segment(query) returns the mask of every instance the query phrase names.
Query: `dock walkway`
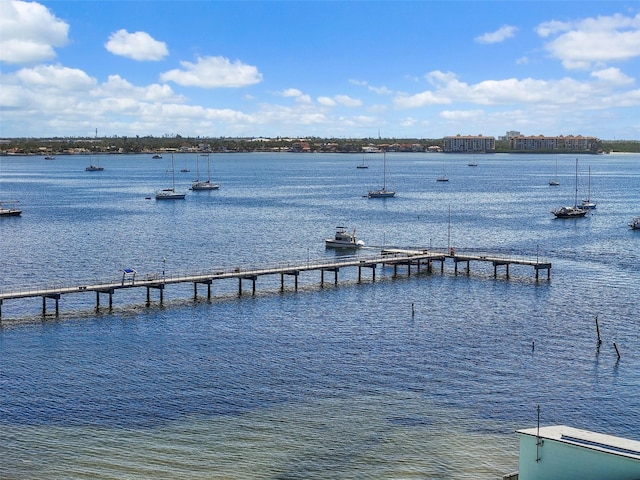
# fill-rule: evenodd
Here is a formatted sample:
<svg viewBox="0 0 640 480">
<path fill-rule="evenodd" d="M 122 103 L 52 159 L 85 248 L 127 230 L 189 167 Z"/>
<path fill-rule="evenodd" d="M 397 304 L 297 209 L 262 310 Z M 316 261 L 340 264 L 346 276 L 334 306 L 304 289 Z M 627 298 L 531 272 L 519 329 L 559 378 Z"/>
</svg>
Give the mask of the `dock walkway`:
<svg viewBox="0 0 640 480">
<path fill-rule="evenodd" d="M 111 310 L 115 292 L 122 289 L 147 288 L 147 307 L 151 302 L 151 290 L 160 291 L 160 305 L 163 301 L 163 291 L 170 284 L 193 283 L 195 300 L 198 296 L 198 285 L 207 285 L 207 299 L 211 300 L 211 286 L 214 281 L 238 279 L 238 294 L 243 295 L 243 281 L 252 281 L 252 294 L 256 292 L 256 282 L 259 277 L 269 275 L 281 275 L 280 288 L 284 290 L 284 276 L 293 276 L 295 280 L 295 290 L 298 291 L 298 277 L 303 271 L 319 271 L 321 275 L 321 287 L 324 283 L 325 272 L 334 272 L 334 283 L 338 285 L 338 271 L 345 268 L 358 268 L 358 282 L 362 282 L 362 268 L 371 269 L 372 279 L 374 283 L 377 265 L 393 266 L 395 277 L 398 266 L 406 266 L 408 275 L 411 275 L 411 267 L 415 265 L 419 271 L 424 264 L 431 273 L 434 262 L 440 262 L 440 269 L 443 273 L 445 260 L 450 259 L 454 260 L 454 272 L 458 273 L 458 263 L 462 262 L 466 263 L 466 274 L 470 273 L 470 261 L 492 262 L 494 269 L 494 277 L 497 277 L 497 266 L 506 266 L 506 275 L 509 279 L 509 264 L 534 266 L 536 282 L 539 270 L 547 270 L 547 279 L 550 279 L 551 263 L 532 260 L 480 255 L 462 255 L 451 251 L 445 253 L 424 249 L 383 249 L 379 254 L 351 256 L 341 260 L 330 260 L 326 258 L 295 264 L 284 264 L 244 269 L 239 267 L 219 269 L 192 274 L 167 276 L 156 274 L 138 275 L 135 270 L 129 269 L 122 270 L 122 278 L 118 281 L 108 281 L 89 284 L 71 285 L 41 288 L 24 288 L 12 290 L 0 290 L 0 318 L 1 320 L 3 301 L 38 297 L 42 298 L 42 315 L 46 317 L 47 299 L 55 300 L 55 315 L 59 314 L 59 301 L 63 295 L 96 292 L 96 309 L 100 308 L 100 294 L 108 295 L 108 305 Z"/>
</svg>

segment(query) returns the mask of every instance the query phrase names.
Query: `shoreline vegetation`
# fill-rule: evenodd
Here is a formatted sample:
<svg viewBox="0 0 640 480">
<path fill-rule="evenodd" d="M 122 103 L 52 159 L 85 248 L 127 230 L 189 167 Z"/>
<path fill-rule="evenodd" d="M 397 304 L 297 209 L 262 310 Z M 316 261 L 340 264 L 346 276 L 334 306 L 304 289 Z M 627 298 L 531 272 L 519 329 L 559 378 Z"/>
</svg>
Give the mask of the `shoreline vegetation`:
<svg viewBox="0 0 640 480">
<path fill-rule="evenodd" d="M 201 153 L 203 152 L 222 153 L 275 152 L 308 153 L 353 153 L 410 152 L 470 154 L 509 153 L 538 154 L 581 154 L 622 153 L 640 153 L 640 140 L 599 140 L 594 148 L 587 150 L 556 149 L 552 150 L 510 150 L 508 141 L 497 140 L 495 150 L 443 152 L 443 139 L 422 139 L 372 138 L 355 139 L 333 138 L 266 138 L 262 137 L 240 138 L 231 138 L 225 137 L 215 138 L 174 136 L 176 137 L 128 137 L 24 138 L 0 139 L 0 155 L 4 156 L 125 154 Z"/>
</svg>

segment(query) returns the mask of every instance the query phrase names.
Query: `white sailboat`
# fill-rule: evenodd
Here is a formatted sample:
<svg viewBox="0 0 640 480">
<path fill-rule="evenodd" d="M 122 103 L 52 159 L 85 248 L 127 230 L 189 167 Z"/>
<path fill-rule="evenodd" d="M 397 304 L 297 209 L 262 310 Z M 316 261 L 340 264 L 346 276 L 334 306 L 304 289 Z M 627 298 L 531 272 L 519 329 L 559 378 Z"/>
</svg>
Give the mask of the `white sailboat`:
<svg viewBox="0 0 640 480">
<path fill-rule="evenodd" d="M 390 198 L 395 196 L 395 191 L 387 190 L 386 181 L 386 152 L 383 152 L 383 187 L 378 190 L 372 190 L 368 192 L 368 198 Z"/>
<path fill-rule="evenodd" d="M 157 191 L 155 195 L 156 200 L 172 200 L 185 199 L 186 194 L 184 193 L 176 192 L 175 187 L 175 176 L 174 159 L 172 154 L 171 162 L 172 168 L 171 167 L 172 179 L 172 187 Z"/>
<path fill-rule="evenodd" d="M 575 201 L 574 206 L 563 206 L 551 211 L 556 218 L 575 218 L 584 217 L 588 211 L 587 209 L 580 207 L 577 203 L 578 181 L 578 159 L 576 159 L 575 190 Z"/>
<path fill-rule="evenodd" d="M 591 201 L 590 196 L 590 187 L 591 183 L 590 178 L 591 178 L 590 171 L 590 167 L 589 165 L 588 176 L 588 189 L 587 198 L 583 200 L 581 204 L 581 208 L 586 209 L 595 209 L 597 205 L 597 204 Z"/>
<path fill-rule="evenodd" d="M 560 183 L 557 178 L 558 176 L 558 162 L 556 158 L 555 177 L 549 181 L 549 185 L 552 186 L 559 186 L 560 184 Z"/>
<path fill-rule="evenodd" d="M 191 190 L 199 191 L 210 190 L 216 190 L 220 188 L 220 184 L 213 183 L 211 182 L 210 167 L 210 153 L 201 155 L 207 157 L 207 169 L 208 173 L 207 180 L 201 181 L 199 175 L 199 162 L 197 162 L 197 176 L 196 180 L 192 182 Z"/>
<path fill-rule="evenodd" d="M 446 175 L 445 170 L 443 165 L 443 172 L 441 176 L 437 177 L 436 181 L 439 182 L 448 182 L 449 180 L 447 176 Z"/>
<path fill-rule="evenodd" d="M 7 204 L 16 204 L 20 202 L 17 200 L 7 200 L 3 201 L 0 201 L 0 217 L 16 216 L 20 216 L 23 211 L 17 208 L 13 208 L 10 206 L 4 206 Z"/>
</svg>

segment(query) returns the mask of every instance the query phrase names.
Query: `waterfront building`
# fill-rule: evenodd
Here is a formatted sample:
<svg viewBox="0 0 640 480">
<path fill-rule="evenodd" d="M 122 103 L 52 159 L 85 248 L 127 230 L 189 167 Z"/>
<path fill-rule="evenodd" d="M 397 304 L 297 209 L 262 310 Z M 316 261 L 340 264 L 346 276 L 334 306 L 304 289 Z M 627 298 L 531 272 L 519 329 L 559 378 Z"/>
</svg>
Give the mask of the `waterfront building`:
<svg viewBox="0 0 640 480">
<path fill-rule="evenodd" d="M 481 135 L 473 136 L 469 135 L 465 136 L 459 134 L 455 136 L 448 136 L 444 137 L 443 146 L 445 152 L 459 152 L 482 153 L 492 152 L 495 151 L 495 137 L 491 136 L 485 136 Z"/>
<path fill-rule="evenodd" d="M 549 151 L 592 151 L 597 149 L 598 139 L 594 137 L 584 137 L 580 135 L 576 136 L 571 135 L 567 136 L 554 136 L 550 137 L 542 135 L 534 136 L 528 136 L 521 135 L 509 138 L 509 146 L 512 151 L 534 151 L 538 150 Z"/>
</svg>

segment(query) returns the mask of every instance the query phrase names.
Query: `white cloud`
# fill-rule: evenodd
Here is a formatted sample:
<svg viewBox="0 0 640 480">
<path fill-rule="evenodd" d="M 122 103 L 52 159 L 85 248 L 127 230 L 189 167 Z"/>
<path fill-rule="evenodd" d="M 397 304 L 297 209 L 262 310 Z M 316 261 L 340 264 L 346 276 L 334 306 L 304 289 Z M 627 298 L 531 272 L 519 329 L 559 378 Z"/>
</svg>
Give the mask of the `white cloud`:
<svg viewBox="0 0 640 480">
<path fill-rule="evenodd" d="M 617 86 L 630 85 L 635 83 L 635 80 L 621 72 L 618 68 L 611 67 L 606 69 L 592 72 L 591 75 L 596 78 L 611 85 Z"/>
<path fill-rule="evenodd" d="M 514 36 L 518 29 L 513 26 L 505 25 L 500 28 L 494 32 L 486 33 L 475 38 L 474 40 L 479 43 L 488 44 L 499 43 L 505 40 Z"/>
<path fill-rule="evenodd" d="M 110 75 L 107 81 L 92 91 L 94 97 L 139 99 L 144 102 L 175 102 L 180 103 L 185 101 L 184 97 L 175 94 L 169 85 L 163 84 L 154 84 L 144 87 L 137 87 L 132 84 L 118 75 Z"/>
<path fill-rule="evenodd" d="M 280 95 L 284 97 L 298 97 L 304 94 L 298 89 L 292 88 L 288 88 L 290 89 L 285 89 L 284 91 L 280 92 Z"/>
<path fill-rule="evenodd" d="M 238 60 L 233 63 L 226 58 L 218 56 L 219 57 L 198 57 L 197 63 L 193 63 L 185 61 L 181 62 L 184 70 L 175 69 L 161 74 L 161 81 L 170 81 L 183 86 L 195 86 L 204 88 L 241 87 L 256 84 L 262 82 L 262 75 L 256 67 L 244 64 Z"/>
<path fill-rule="evenodd" d="M 349 82 L 350 83 L 357 86 L 362 86 L 367 87 L 368 90 L 381 95 L 390 95 L 394 92 L 388 88 L 384 86 L 380 87 L 376 87 L 368 84 L 368 82 L 354 79 L 350 79 Z"/>
<path fill-rule="evenodd" d="M 43 5 L 33 2 L 27 2 L 16 0 L 0 0 L 0 30 L 3 34 L 0 38 L 0 61 L 15 64 L 22 64 L 50 60 L 56 57 L 55 47 L 65 46 L 68 42 L 69 25 L 56 17 Z"/>
<path fill-rule="evenodd" d="M 169 54 L 166 44 L 154 39 L 146 32 L 138 32 L 130 33 L 124 29 L 119 30 L 119 31 L 112 33 L 104 47 L 111 53 L 138 61 L 157 61 L 161 60 Z"/>
<path fill-rule="evenodd" d="M 554 21 L 541 24 L 535 29 L 542 38 L 550 38 L 545 47 L 552 56 L 560 60 L 566 69 L 584 69 L 589 68 L 594 64 L 603 64 L 624 61 L 640 56 L 640 13 L 633 17 L 618 14 L 611 16 L 604 16 L 584 19 L 574 22 L 562 22 Z"/>
<path fill-rule="evenodd" d="M 289 98 L 295 98 L 296 102 L 301 103 L 312 103 L 311 97 L 298 89 L 294 88 L 289 88 L 280 92 L 276 92 L 275 94 L 282 97 Z"/>
<path fill-rule="evenodd" d="M 16 72 L 15 75 L 22 85 L 32 88 L 61 91 L 63 92 L 72 91 L 80 92 L 84 91 L 88 91 L 96 85 L 96 80 L 88 75 L 83 70 L 56 65 L 42 65 L 32 68 L 25 68 Z"/>
<path fill-rule="evenodd" d="M 405 95 L 407 94 L 398 95 L 394 100 L 395 105 L 400 108 L 414 108 L 429 105 L 447 104 L 451 102 L 451 100 L 447 98 L 439 96 L 430 90 L 412 95 Z"/>
<path fill-rule="evenodd" d="M 394 100 L 395 107 L 402 109 L 452 104 L 458 103 L 490 106 L 545 105 L 567 106 L 574 105 L 578 108 L 613 108 L 617 106 L 612 100 L 611 88 L 633 84 L 635 80 L 625 75 L 617 69 L 605 69 L 593 73 L 594 82 L 581 81 L 568 77 L 559 79 L 545 80 L 530 78 L 519 79 L 515 78 L 482 81 L 475 84 L 468 84 L 459 80 L 454 74 L 437 71 L 429 73 L 426 78 L 434 85 L 432 89 L 410 95 L 406 94 L 397 95 Z"/>
<path fill-rule="evenodd" d="M 331 98 L 326 96 L 322 96 L 317 98 L 318 103 L 324 106 L 329 107 L 333 107 L 337 105 L 335 101 Z"/>
<path fill-rule="evenodd" d="M 363 102 L 359 99 L 355 99 L 347 95 L 336 95 L 332 97 L 322 96 L 317 98 L 317 102 L 321 105 L 328 107 L 334 107 L 340 105 L 353 108 L 362 106 Z"/>
<path fill-rule="evenodd" d="M 362 101 L 361 100 L 352 98 L 347 95 L 337 95 L 333 97 L 336 102 L 342 105 L 349 107 L 358 107 L 362 105 Z"/>
<path fill-rule="evenodd" d="M 450 110 L 443 110 L 440 114 L 441 117 L 448 120 L 469 120 L 482 117 L 486 114 L 483 110 L 456 110 L 458 111 Z"/>
</svg>

